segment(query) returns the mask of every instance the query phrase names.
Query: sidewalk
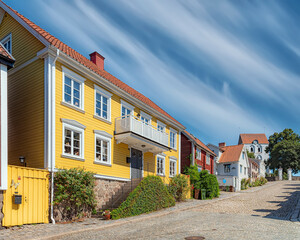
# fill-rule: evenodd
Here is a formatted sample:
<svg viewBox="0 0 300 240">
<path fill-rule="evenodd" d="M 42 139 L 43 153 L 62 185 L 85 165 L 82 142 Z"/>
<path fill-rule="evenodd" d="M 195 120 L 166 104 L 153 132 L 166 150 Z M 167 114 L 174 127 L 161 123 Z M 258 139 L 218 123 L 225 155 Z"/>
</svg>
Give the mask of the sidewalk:
<svg viewBox="0 0 300 240">
<path fill-rule="evenodd" d="M 74 233 L 78 233 L 86 231 L 95 230 L 100 230 L 105 228 L 123 225 L 127 223 L 140 222 L 151 218 L 163 216 L 176 212 L 184 211 L 190 209 L 211 204 L 215 202 L 234 197 L 244 193 L 257 191 L 267 187 L 272 186 L 278 182 L 270 182 L 263 186 L 249 189 L 245 190 L 241 192 L 232 193 L 228 192 L 221 192 L 220 197 L 215 199 L 209 200 L 198 200 L 190 199 L 185 202 L 178 203 L 173 207 L 165 209 L 159 211 L 132 217 L 116 220 L 112 220 L 106 221 L 101 219 L 95 218 L 87 219 L 83 222 L 79 222 L 67 224 L 48 224 L 26 225 L 19 227 L 13 227 L 8 229 L 0 230 L 0 240 L 9 239 L 54 239 Z"/>
</svg>

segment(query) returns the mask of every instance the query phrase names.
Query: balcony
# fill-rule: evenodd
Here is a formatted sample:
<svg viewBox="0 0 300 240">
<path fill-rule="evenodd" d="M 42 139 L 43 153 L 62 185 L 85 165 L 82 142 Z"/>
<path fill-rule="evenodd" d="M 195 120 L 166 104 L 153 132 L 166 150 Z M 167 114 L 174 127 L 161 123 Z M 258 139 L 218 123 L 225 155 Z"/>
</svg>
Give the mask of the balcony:
<svg viewBox="0 0 300 240">
<path fill-rule="evenodd" d="M 124 143 L 129 145 L 130 147 L 138 149 L 144 152 L 152 152 L 155 154 L 164 152 L 170 150 L 168 145 L 169 141 L 169 136 L 167 133 L 160 131 L 156 128 L 151 125 L 145 123 L 138 118 L 132 115 L 128 115 L 116 118 L 115 123 L 115 137 L 118 143 Z"/>
</svg>

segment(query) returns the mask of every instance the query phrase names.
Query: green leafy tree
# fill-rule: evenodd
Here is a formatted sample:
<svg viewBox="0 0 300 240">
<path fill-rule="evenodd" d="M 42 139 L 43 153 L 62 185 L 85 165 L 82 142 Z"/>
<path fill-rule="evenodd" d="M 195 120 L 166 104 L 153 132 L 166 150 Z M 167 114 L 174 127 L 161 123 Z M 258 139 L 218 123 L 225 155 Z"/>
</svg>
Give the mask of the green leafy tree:
<svg viewBox="0 0 300 240">
<path fill-rule="evenodd" d="M 247 154 L 248 158 L 252 158 L 255 159 L 255 154 L 252 152 L 247 151 Z"/>
<path fill-rule="evenodd" d="M 300 169 L 300 138 L 298 134 L 294 133 L 292 129 L 285 129 L 279 133 L 275 133 L 269 137 L 269 145 L 266 149 L 266 152 L 270 152 L 270 157 L 267 163 L 268 166 L 273 169 L 279 168 L 283 168 L 283 172 L 287 172 L 288 167 L 292 169 L 294 173 L 298 172 Z"/>
</svg>

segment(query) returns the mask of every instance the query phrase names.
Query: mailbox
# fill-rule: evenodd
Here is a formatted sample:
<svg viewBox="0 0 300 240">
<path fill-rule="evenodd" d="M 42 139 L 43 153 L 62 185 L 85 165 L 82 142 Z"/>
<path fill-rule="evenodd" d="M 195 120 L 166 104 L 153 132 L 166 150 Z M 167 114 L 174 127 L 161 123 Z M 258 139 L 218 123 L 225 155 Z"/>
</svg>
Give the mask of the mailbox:
<svg viewBox="0 0 300 240">
<path fill-rule="evenodd" d="M 16 204 L 21 204 L 22 202 L 22 195 L 20 195 L 14 194 L 14 198 L 12 199 L 14 199 L 13 203 Z"/>
</svg>

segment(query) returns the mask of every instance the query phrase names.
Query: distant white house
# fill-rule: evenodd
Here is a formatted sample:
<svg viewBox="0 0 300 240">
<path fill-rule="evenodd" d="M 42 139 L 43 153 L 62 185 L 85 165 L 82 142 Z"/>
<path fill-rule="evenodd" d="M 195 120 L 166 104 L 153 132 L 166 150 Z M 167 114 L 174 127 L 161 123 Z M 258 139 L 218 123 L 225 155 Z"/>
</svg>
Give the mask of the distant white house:
<svg viewBox="0 0 300 240">
<path fill-rule="evenodd" d="M 209 148 L 216 153 L 217 157 L 217 167 L 216 169 L 218 181 L 221 186 L 233 186 L 237 192 L 241 190 L 241 179 L 249 177 L 249 164 L 246 150 L 243 145 L 238 145 L 228 146 L 224 143 L 220 143 L 218 147 L 212 144 L 208 144 Z"/>
<path fill-rule="evenodd" d="M 244 145 L 247 151 L 254 153 L 256 161 L 259 163 L 259 175 L 265 177 L 266 169 L 265 160 L 266 162 L 269 158 L 269 153 L 266 153 L 265 150 L 266 148 L 269 144 L 268 140 L 265 134 L 240 134 L 238 144 Z"/>
</svg>

